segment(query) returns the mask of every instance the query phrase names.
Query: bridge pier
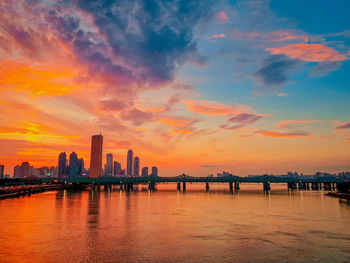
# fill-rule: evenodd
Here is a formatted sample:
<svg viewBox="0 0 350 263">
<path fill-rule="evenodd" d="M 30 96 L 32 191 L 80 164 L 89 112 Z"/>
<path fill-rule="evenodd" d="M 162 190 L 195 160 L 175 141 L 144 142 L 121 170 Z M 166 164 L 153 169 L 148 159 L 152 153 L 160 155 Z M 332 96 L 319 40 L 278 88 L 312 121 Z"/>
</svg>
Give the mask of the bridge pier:
<svg viewBox="0 0 350 263">
<path fill-rule="evenodd" d="M 229 188 L 232 193 L 233 190 L 233 183 L 231 181 L 229 184 Z"/>
<path fill-rule="evenodd" d="M 240 187 L 239 183 L 237 181 L 236 183 L 235 181 L 234 186 L 235 191 L 239 191 Z"/>
<path fill-rule="evenodd" d="M 121 192 L 123 189 L 123 184 L 121 182 L 120 187 Z"/>
<path fill-rule="evenodd" d="M 293 183 L 287 183 L 288 190 L 292 191 L 290 190 L 296 190 L 297 188 L 297 184 L 292 182 Z"/>
<path fill-rule="evenodd" d="M 306 186 L 306 190 L 310 190 L 310 183 L 305 183 Z"/>
<path fill-rule="evenodd" d="M 298 190 L 306 190 L 306 186 L 305 183 L 301 182 L 299 182 L 298 185 Z"/>
<path fill-rule="evenodd" d="M 179 182 L 177 182 L 177 190 L 180 191 L 181 191 L 181 183 Z"/>
<path fill-rule="evenodd" d="M 133 183 L 126 183 L 128 184 L 124 184 L 126 185 L 124 186 L 126 191 L 132 191 L 133 189 Z"/>
<path fill-rule="evenodd" d="M 209 184 L 210 183 L 206 182 L 206 186 L 205 189 L 206 187 L 206 192 L 209 192 Z"/>
<path fill-rule="evenodd" d="M 325 191 L 326 190 L 331 191 L 332 189 L 331 183 L 324 183 L 323 187 Z"/>
<path fill-rule="evenodd" d="M 154 191 L 155 189 L 155 183 L 153 182 L 149 182 L 149 187 L 148 187 L 150 191 Z"/>
<path fill-rule="evenodd" d="M 264 181 L 263 186 L 264 191 L 270 191 L 271 189 L 270 183 L 269 182 L 265 182 Z"/>
<path fill-rule="evenodd" d="M 317 183 L 311 183 L 311 189 L 314 190 L 319 190 L 319 184 Z"/>
<path fill-rule="evenodd" d="M 183 190 L 185 193 L 186 189 L 186 182 L 183 182 Z"/>
<path fill-rule="evenodd" d="M 336 184 L 334 183 L 332 183 L 332 190 L 335 191 L 336 189 Z"/>
</svg>

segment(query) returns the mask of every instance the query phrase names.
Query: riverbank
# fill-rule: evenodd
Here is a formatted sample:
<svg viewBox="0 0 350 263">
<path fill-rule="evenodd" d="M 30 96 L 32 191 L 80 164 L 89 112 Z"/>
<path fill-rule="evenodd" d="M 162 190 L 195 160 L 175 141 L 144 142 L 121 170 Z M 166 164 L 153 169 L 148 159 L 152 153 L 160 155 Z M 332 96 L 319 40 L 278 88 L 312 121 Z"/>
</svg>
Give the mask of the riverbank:
<svg viewBox="0 0 350 263">
<path fill-rule="evenodd" d="M 23 186 L 5 187 L 0 189 L 0 199 L 13 198 L 32 194 L 37 193 L 48 191 L 64 189 L 62 185 L 30 185 L 28 186 Z"/>
<path fill-rule="evenodd" d="M 344 199 L 345 199 L 349 201 L 350 199 L 350 194 L 346 193 L 332 192 L 330 192 L 325 195 L 339 198 Z"/>
</svg>

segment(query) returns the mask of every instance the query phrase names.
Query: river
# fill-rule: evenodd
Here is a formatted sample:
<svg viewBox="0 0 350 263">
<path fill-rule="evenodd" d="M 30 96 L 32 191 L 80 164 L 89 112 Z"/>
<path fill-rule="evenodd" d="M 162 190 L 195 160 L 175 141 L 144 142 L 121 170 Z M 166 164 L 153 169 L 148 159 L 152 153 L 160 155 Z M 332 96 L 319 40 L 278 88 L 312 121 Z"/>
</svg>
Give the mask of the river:
<svg viewBox="0 0 350 263">
<path fill-rule="evenodd" d="M 230 193 L 227 186 L 211 186 L 210 192 L 206 193 L 203 184 L 188 186 L 185 193 L 176 191 L 176 186 L 172 184 L 158 185 L 158 191 L 148 192 L 144 186 L 129 193 L 115 188 L 111 191 L 52 191 L 19 198 L 0 200 L 0 262 L 169 262 L 350 262 L 350 205 L 335 198 L 325 196 L 323 191 L 299 191 L 287 192 L 286 186 L 278 187 L 272 186 L 271 194 L 264 194 L 260 186 L 243 186 L 239 193 Z"/>
</svg>

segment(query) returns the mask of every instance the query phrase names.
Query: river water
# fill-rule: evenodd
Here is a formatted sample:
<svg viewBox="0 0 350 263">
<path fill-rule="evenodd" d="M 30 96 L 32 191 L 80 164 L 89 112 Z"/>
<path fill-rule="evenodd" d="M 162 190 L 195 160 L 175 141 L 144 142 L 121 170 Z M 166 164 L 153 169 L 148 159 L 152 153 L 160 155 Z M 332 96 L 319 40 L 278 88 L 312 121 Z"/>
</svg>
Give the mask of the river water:
<svg viewBox="0 0 350 263">
<path fill-rule="evenodd" d="M 0 262 L 165 262 L 350 262 L 350 205 L 331 197 L 325 196 L 323 191 L 299 191 L 287 192 L 285 185 L 281 188 L 273 186 L 270 194 L 264 194 L 260 186 L 243 187 L 239 193 L 229 193 L 228 186 L 213 186 L 207 194 L 204 189 L 204 185 L 188 186 L 186 193 L 176 191 L 176 185 L 169 184 L 158 186 L 158 191 L 150 192 L 141 187 L 130 193 L 119 191 L 118 187 L 110 191 L 53 191 L 20 198 L 0 200 Z"/>
</svg>

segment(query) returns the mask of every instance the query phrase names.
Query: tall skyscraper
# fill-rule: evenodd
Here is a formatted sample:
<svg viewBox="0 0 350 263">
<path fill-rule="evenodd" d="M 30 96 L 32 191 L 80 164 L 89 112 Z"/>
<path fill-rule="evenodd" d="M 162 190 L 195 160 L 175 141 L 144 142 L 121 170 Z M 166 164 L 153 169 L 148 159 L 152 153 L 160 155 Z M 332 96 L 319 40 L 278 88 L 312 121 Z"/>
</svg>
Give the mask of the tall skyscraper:
<svg viewBox="0 0 350 263">
<path fill-rule="evenodd" d="M 112 153 L 108 153 L 107 155 L 106 153 L 106 170 L 105 172 L 106 176 L 113 176 L 113 155 Z"/>
<path fill-rule="evenodd" d="M 136 177 L 140 176 L 139 175 L 139 169 L 140 161 L 139 157 L 136 156 L 134 159 L 134 168 L 133 172 L 134 171 L 133 175 Z"/>
<path fill-rule="evenodd" d="M 114 162 L 114 176 L 118 176 L 121 175 L 121 164 L 119 162 L 115 161 Z"/>
<path fill-rule="evenodd" d="M 69 164 L 69 176 L 70 178 L 74 178 L 77 177 L 78 169 L 78 157 L 76 153 L 74 152 L 73 151 L 70 155 Z"/>
<path fill-rule="evenodd" d="M 14 167 L 14 171 L 13 176 L 15 178 L 20 178 L 21 176 L 21 166 L 17 165 Z"/>
<path fill-rule="evenodd" d="M 148 176 L 148 167 L 143 167 L 142 170 L 142 175 L 143 177 Z"/>
<path fill-rule="evenodd" d="M 21 170 L 20 177 L 21 178 L 25 178 L 29 176 L 29 169 L 30 167 L 29 162 L 22 162 L 20 172 Z"/>
<path fill-rule="evenodd" d="M 102 160 L 103 140 L 103 136 L 101 135 L 94 135 L 92 136 L 91 149 L 90 168 L 90 172 L 89 176 L 93 178 L 97 178 L 102 176 Z"/>
<path fill-rule="evenodd" d="M 158 176 L 158 168 L 156 167 L 152 167 L 152 175 L 154 176 Z"/>
<path fill-rule="evenodd" d="M 131 176 L 132 174 L 133 158 L 133 152 L 132 150 L 128 150 L 127 157 L 127 171 L 126 171 L 128 176 Z"/>
<path fill-rule="evenodd" d="M 77 173 L 80 177 L 81 175 L 81 174 L 84 170 L 84 160 L 85 159 L 82 158 L 78 159 L 77 166 L 78 164 L 78 169 Z"/>
<path fill-rule="evenodd" d="M 66 174 L 66 164 L 67 160 L 66 158 L 66 154 L 67 153 L 63 152 L 59 154 L 58 163 L 58 177 L 60 178 L 64 175 Z"/>
<path fill-rule="evenodd" d="M 4 176 L 4 165 L 0 165 L 0 178 L 1 180 Z"/>
</svg>

